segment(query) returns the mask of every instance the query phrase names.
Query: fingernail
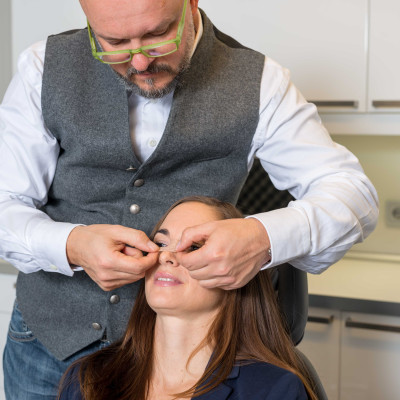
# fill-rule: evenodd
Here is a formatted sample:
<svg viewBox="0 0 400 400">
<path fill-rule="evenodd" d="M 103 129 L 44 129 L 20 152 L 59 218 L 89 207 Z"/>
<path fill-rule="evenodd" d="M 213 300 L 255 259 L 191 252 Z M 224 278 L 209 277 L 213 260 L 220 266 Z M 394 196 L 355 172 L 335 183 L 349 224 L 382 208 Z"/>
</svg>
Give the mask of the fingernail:
<svg viewBox="0 0 400 400">
<path fill-rule="evenodd" d="M 150 241 L 147 244 L 149 248 L 151 251 L 155 251 L 159 250 L 159 246 L 157 246 L 154 242 Z"/>
</svg>

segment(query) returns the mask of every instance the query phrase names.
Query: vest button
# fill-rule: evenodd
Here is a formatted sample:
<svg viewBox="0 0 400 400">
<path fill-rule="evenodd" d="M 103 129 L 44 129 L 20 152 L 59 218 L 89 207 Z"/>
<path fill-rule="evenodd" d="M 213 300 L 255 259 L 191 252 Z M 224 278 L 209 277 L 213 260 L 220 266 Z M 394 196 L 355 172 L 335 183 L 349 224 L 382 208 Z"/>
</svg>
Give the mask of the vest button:
<svg viewBox="0 0 400 400">
<path fill-rule="evenodd" d="M 133 172 L 137 170 L 138 169 L 132 166 L 129 166 L 126 170 L 126 171 L 130 171 Z"/>
<path fill-rule="evenodd" d="M 130 207 L 130 213 L 135 215 L 139 213 L 140 211 L 140 207 L 136 204 L 132 204 Z"/>
<path fill-rule="evenodd" d="M 102 326 L 98 323 L 94 322 L 96 323 L 92 323 L 92 325 L 93 329 L 98 330 L 98 331 L 102 329 Z"/>
<path fill-rule="evenodd" d="M 135 179 L 134 185 L 135 187 L 139 187 L 143 186 L 145 181 L 142 179 L 137 179 L 136 181 Z"/>
<path fill-rule="evenodd" d="M 117 295 L 112 295 L 110 298 L 110 303 L 113 304 L 118 304 L 120 301 L 120 297 Z"/>
</svg>

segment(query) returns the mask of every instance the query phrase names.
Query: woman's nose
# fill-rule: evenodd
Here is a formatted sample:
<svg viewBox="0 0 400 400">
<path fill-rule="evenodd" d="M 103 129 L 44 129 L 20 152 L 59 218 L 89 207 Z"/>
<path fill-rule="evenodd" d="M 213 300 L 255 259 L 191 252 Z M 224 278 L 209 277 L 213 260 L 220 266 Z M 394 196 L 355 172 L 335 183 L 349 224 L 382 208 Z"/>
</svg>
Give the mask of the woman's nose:
<svg viewBox="0 0 400 400">
<path fill-rule="evenodd" d="M 173 266 L 177 267 L 179 265 L 176 259 L 176 253 L 171 251 L 165 250 L 160 250 L 159 255 L 159 263 L 164 265 Z"/>
<path fill-rule="evenodd" d="M 142 72 L 147 70 L 148 66 L 154 61 L 154 58 L 150 58 L 140 53 L 136 54 L 134 54 L 131 61 L 131 65 L 138 71 Z"/>
</svg>

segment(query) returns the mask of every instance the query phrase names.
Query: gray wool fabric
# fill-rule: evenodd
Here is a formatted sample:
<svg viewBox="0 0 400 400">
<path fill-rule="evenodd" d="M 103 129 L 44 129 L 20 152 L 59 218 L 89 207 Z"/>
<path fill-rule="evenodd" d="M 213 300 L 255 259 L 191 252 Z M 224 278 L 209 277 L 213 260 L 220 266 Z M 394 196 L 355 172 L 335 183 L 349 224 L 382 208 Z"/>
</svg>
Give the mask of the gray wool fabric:
<svg viewBox="0 0 400 400">
<path fill-rule="evenodd" d="M 217 30 L 202 12 L 204 27 L 203 36 L 192 59 L 192 65 L 183 78 L 183 84 L 175 90 L 172 107 L 163 137 L 155 151 L 146 162 L 140 163 L 134 153 L 130 137 L 127 92 L 109 66 L 101 63 L 92 57 L 86 28 L 49 37 L 47 42 L 42 89 L 42 109 L 45 124 L 58 141 L 61 149 L 54 179 L 49 192 L 48 203 L 42 208 L 53 220 L 84 224 L 118 224 L 149 232 L 158 220 L 174 201 L 189 195 L 208 195 L 235 203 L 248 173 L 247 159 L 259 116 L 260 83 L 264 65 L 264 56 L 243 46 Z M 19 273 L 17 285 L 17 300 L 27 325 L 41 342 L 59 359 L 64 359 L 106 335 L 113 342 L 123 335 L 140 282 L 109 292 L 104 292 L 83 272 L 76 272 L 73 277 L 41 271 L 30 274 Z M 140 206 L 140 212 L 134 215 L 129 211 L 132 204 Z M 111 304 L 110 297 L 116 294 L 122 299 L 116 304 Z M 145 183 L 140 186 L 133 185 L 139 178 Z M 96 331 L 92 325 L 95 321 L 102 327 Z"/>
</svg>

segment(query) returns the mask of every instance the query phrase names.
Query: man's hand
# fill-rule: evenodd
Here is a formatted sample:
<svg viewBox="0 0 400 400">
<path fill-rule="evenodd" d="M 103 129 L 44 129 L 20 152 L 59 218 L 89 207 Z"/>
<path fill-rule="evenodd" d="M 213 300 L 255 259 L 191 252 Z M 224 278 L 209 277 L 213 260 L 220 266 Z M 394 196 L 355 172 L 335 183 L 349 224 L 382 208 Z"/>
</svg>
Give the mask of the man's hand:
<svg viewBox="0 0 400 400">
<path fill-rule="evenodd" d="M 81 266 L 91 278 L 94 281 L 98 284 L 101 289 L 108 291 L 118 288 L 122 286 L 136 281 L 144 277 L 145 271 L 154 266 L 158 259 L 158 253 L 159 247 L 149 240 L 146 234 L 141 231 L 117 225 L 90 225 L 88 226 L 79 226 L 73 229 L 70 234 L 67 241 L 67 255 L 69 263 L 74 265 Z M 142 251 L 149 253 L 144 257 Z"/>
<path fill-rule="evenodd" d="M 256 275 L 264 264 L 269 261 L 268 250 L 270 246 L 269 237 L 263 225 L 256 218 L 232 219 L 212 222 L 185 229 L 179 244 L 176 249 L 178 262 L 189 270 L 192 277 L 200 281 L 201 286 L 208 288 L 219 287 L 228 290 L 242 287 Z M 190 252 L 184 252 L 193 244 L 205 243 L 200 249 Z"/>
</svg>

